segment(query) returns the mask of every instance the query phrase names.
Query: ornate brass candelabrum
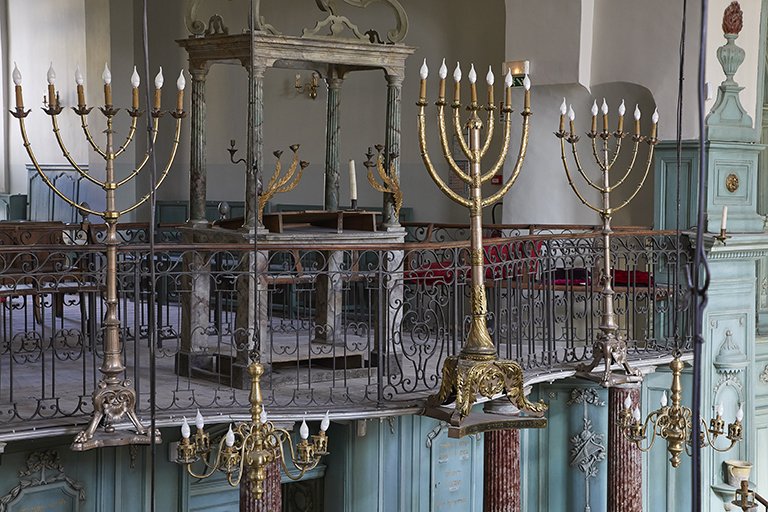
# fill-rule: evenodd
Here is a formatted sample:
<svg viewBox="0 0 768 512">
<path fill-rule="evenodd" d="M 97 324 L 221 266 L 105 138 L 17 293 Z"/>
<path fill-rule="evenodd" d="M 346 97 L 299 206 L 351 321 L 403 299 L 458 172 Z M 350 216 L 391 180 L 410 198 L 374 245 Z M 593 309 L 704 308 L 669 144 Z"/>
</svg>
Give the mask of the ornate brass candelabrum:
<svg viewBox="0 0 768 512">
<path fill-rule="evenodd" d="M 469 185 L 469 197 L 465 198 L 452 191 L 438 175 L 427 152 L 424 110 L 426 106 L 426 81 L 428 70 L 425 61 L 421 69 L 421 83 L 418 120 L 418 135 L 422 157 L 427 170 L 439 189 L 452 200 L 468 209 L 470 218 L 471 306 L 472 317 L 470 329 L 461 352 L 456 356 L 448 356 L 443 363 L 441 388 L 438 393 L 429 397 L 428 407 L 439 407 L 455 400 L 455 407 L 450 417 L 451 425 L 458 426 L 466 418 L 479 393 L 488 398 L 504 391 L 511 402 L 523 412 L 535 416 L 542 416 L 547 407 L 543 402 L 535 403 L 528 401 L 524 394 L 522 369 L 517 362 L 500 360 L 495 346 L 486 327 L 487 307 L 484 280 L 484 264 L 482 238 L 482 209 L 500 200 L 512 186 L 519 175 L 525 156 L 529 134 L 530 98 L 530 81 L 526 76 L 521 146 L 514 169 L 504 185 L 495 193 L 484 199 L 481 187 L 500 171 L 506 158 L 511 135 L 511 94 L 512 76 L 508 73 L 505 80 L 506 101 L 502 110 L 504 114 L 504 138 L 500 154 L 493 166 L 484 174 L 481 170 L 481 163 L 493 138 L 495 105 L 493 95 L 494 76 L 490 69 L 486 78 L 488 85 L 488 101 L 484 108 L 477 101 L 476 74 L 473 65 L 469 74 L 471 101 L 467 108 L 471 114 L 463 127 L 460 117 L 460 91 L 461 71 L 458 64 L 454 73 L 453 126 L 458 142 L 470 164 L 469 175 L 460 169 L 452 157 L 444 120 L 446 67 L 444 60 L 439 72 L 438 125 L 443 154 L 451 170 L 460 180 Z M 483 108 L 488 112 L 486 140 L 481 145 L 480 134 L 483 124 L 477 113 Z M 469 130 L 469 143 L 464 137 L 462 128 Z"/>
<path fill-rule="evenodd" d="M 150 155 L 146 154 L 141 163 L 125 178 L 119 181 L 115 178 L 114 161 L 128 147 L 134 136 L 138 119 L 145 112 L 139 109 L 139 76 L 135 69 L 131 78 L 133 89 L 133 105 L 127 111 L 132 119 L 127 139 L 118 150 L 114 151 L 113 117 L 121 110 L 112 106 L 111 89 L 111 74 L 106 66 L 103 74 L 105 95 L 105 106 L 98 108 L 106 118 L 106 144 L 103 150 L 94 140 L 87 125 L 87 116 L 93 108 L 88 108 L 84 100 L 83 77 L 78 67 L 75 75 L 78 97 L 78 106 L 71 109 L 80 116 L 85 136 L 90 145 L 106 161 L 106 179 L 102 182 L 78 166 L 65 146 L 57 122 L 57 117 L 63 109 L 55 89 L 56 75 L 52 65 L 47 74 L 49 95 L 44 110 L 51 118 L 56 139 L 67 161 L 81 176 L 104 189 L 106 193 L 106 209 L 100 212 L 78 204 L 59 191 L 41 169 L 34 155 L 25 127 L 25 119 L 31 111 L 24 109 L 21 83 L 22 77 L 16 66 L 13 73 L 16 96 L 16 109 L 9 112 L 19 120 L 24 145 L 32 162 L 41 178 L 59 197 L 78 210 L 101 217 L 108 227 L 104 241 L 106 248 L 106 306 L 103 362 L 100 370 L 103 375 L 92 395 L 94 412 L 89 425 L 77 435 L 72 445 L 73 450 L 82 451 L 97 447 L 130 444 L 147 444 L 151 442 L 151 435 L 138 419 L 135 411 L 136 393 L 130 380 L 118 378 L 126 370 L 121 361 L 120 350 L 117 287 L 117 222 L 120 216 L 135 209 L 149 199 L 149 193 L 124 210 L 116 210 L 115 197 L 117 189 L 135 177 L 147 163 Z M 165 178 L 174 159 L 178 145 L 182 119 L 187 114 L 182 110 L 185 81 L 181 73 L 177 82 L 178 91 L 176 109 L 169 112 L 177 120 L 171 155 L 155 186 L 159 186 Z M 155 79 L 155 102 L 151 114 L 154 119 L 153 138 L 157 136 L 158 119 L 166 113 L 159 109 L 163 80 L 162 69 Z M 123 436 L 116 433 L 114 425 L 126 417 L 133 423 L 138 435 Z M 105 432 L 97 434 L 97 428 L 103 423 Z M 159 442 L 159 431 L 156 436 Z"/>
<path fill-rule="evenodd" d="M 247 478 L 253 483 L 251 491 L 255 499 L 260 499 L 264 493 L 262 483 L 266 478 L 265 467 L 279 459 L 287 475 L 292 479 L 297 480 L 303 477 L 306 472 L 316 467 L 322 456 L 327 454 L 328 440 L 326 433 L 330 423 L 329 413 L 326 414 L 321 423 L 319 434 L 310 436 L 307 424 L 303 421 L 299 431 L 301 439 L 294 450 L 288 430 L 276 427 L 268 418 L 262 404 L 263 400 L 260 385 L 260 378 L 264 370 L 260 363 L 253 361 L 247 368 L 252 380 L 251 390 L 249 395 L 251 420 L 229 428 L 227 433 L 219 443 L 215 455 L 215 460 L 211 461 L 210 435 L 204 431 L 204 422 L 199 410 L 196 419 L 197 432 L 190 440 L 190 429 L 185 417 L 182 426 L 182 438 L 178 446 L 178 462 L 186 466 L 187 470 L 193 477 L 202 479 L 212 476 L 217 470 L 226 474 L 230 485 L 238 486 L 244 474 L 244 469 L 248 470 Z M 287 440 L 290 451 L 290 462 L 300 473 L 294 476 L 289 470 L 283 445 Z M 199 474 L 194 472 L 191 465 L 200 460 L 204 462 L 206 470 Z"/>
<path fill-rule="evenodd" d="M 390 153 L 390 172 L 388 173 L 384 165 L 383 145 L 375 145 L 378 154 L 375 162 L 372 161 L 373 153 L 370 146 L 366 154 L 367 160 L 363 163 L 367 170 L 367 177 L 369 182 L 374 189 L 380 192 L 393 194 L 395 205 L 394 218 L 399 218 L 399 213 L 402 206 L 403 196 L 399 181 L 394 171 L 395 166 L 394 161 L 398 156 L 395 152 Z M 379 176 L 382 180 L 382 184 L 377 183 L 373 175 L 373 168 L 375 167 Z"/>
<path fill-rule="evenodd" d="M 658 142 L 656 137 L 658 113 L 654 111 L 651 135 L 647 138 L 640 134 L 640 111 L 637 106 L 634 113 L 635 129 L 631 138 L 633 145 L 631 160 L 625 173 L 615 184 L 610 183 L 610 173 L 620 153 L 622 141 L 629 133 L 623 131 L 625 109 L 623 100 L 619 110 L 618 131 L 610 132 L 608 126 L 608 107 L 604 99 L 602 106 L 603 130 L 597 132 L 597 101 L 592 105 L 592 128 L 586 135 L 591 139 L 593 156 L 602 173 L 601 180 L 597 183 L 588 177 L 581 165 L 575 144 L 581 139 L 576 134 L 574 124 L 575 115 L 572 108 L 567 108 L 565 98 L 561 106 L 560 126 L 555 135 L 560 139 L 562 160 L 569 184 L 581 202 L 599 214 L 602 222 L 601 232 L 603 239 L 603 267 L 601 271 L 603 310 L 599 327 L 601 332 L 593 346 L 593 361 L 587 365 L 578 365 L 576 376 L 599 382 L 602 386 L 607 387 L 622 383 L 643 381 L 640 372 L 630 366 L 627 360 L 627 344 L 617 333 L 618 327 L 614 310 L 610 243 L 612 215 L 629 204 L 641 189 L 648 175 L 652 160 L 654 147 Z M 639 145 L 644 139 L 650 146 L 643 176 L 634 192 L 619 207 L 611 207 L 610 195 L 613 190 L 622 185 L 632 171 L 637 157 Z M 571 143 L 574 162 L 579 172 L 590 187 L 600 192 L 602 204 L 596 207 L 587 201 L 575 185 L 570 172 L 566 155 L 565 142 Z M 618 364 L 624 367 L 627 375 L 621 376 L 613 375 L 611 369 L 612 364 Z M 606 364 L 602 376 L 590 373 L 602 361 Z M 612 136 L 616 141 L 612 157 L 608 142 Z M 564 131 L 566 111 L 570 121 L 570 131 Z M 598 149 L 597 138 L 603 139 L 602 148 Z"/>
<path fill-rule="evenodd" d="M 649 414 L 642 423 L 639 405 L 632 410 L 631 398 L 627 396 L 624 403 L 624 408 L 620 413 L 620 424 L 624 436 L 642 451 L 649 451 L 654 444 L 657 436 L 667 441 L 667 449 L 672 456 L 670 460 L 673 467 L 678 467 L 681 461 L 679 455 L 685 450 L 690 456 L 691 450 L 693 421 L 691 409 L 681 405 L 682 389 L 680 376 L 684 365 L 680 358 L 682 353 L 677 349 L 669 366 L 673 373 L 670 399 L 672 405 L 668 405 L 666 392 L 661 396 L 661 408 Z M 721 403 L 716 409 L 716 418 L 711 420 L 708 429 L 704 418 L 699 418 L 702 424 L 700 444 L 702 447 L 709 446 L 720 452 L 729 451 L 742 437 L 742 429 L 743 409 L 739 408 L 734 422 L 728 425 L 728 431 L 726 437 L 730 442 L 729 446 L 722 448 L 715 446 L 716 439 L 724 434 L 723 408 Z M 652 423 L 650 444 L 645 448 L 641 444 L 647 437 L 648 422 Z"/>
</svg>

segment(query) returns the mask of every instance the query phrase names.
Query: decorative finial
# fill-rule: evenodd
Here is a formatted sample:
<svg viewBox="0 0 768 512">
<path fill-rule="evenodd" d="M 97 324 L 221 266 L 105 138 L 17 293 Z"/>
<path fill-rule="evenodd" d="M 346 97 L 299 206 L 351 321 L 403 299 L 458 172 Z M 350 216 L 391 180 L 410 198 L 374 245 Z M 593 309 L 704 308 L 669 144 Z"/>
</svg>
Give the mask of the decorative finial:
<svg viewBox="0 0 768 512">
<path fill-rule="evenodd" d="M 724 34 L 739 34 L 743 27 L 743 14 L 738 1 L 733 1 L 725 10 L 723 20 L 722 27 Z"/>
</svg>

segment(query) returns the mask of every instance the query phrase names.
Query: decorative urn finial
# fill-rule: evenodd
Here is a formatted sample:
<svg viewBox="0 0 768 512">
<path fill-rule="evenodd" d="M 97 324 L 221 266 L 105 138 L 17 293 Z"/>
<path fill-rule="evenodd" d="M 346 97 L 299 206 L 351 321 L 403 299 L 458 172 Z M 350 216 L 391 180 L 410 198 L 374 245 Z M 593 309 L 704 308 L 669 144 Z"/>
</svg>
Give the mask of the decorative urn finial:
<svg viewBox="0 0 768 512">
<path fill-rule="evenodd" d="M 743 14 L 737 1 L 734 1 L 725 9 L 724 14 L 722 27 L 724 34 L 739 34 L 743 27 Z"/>
</svg>

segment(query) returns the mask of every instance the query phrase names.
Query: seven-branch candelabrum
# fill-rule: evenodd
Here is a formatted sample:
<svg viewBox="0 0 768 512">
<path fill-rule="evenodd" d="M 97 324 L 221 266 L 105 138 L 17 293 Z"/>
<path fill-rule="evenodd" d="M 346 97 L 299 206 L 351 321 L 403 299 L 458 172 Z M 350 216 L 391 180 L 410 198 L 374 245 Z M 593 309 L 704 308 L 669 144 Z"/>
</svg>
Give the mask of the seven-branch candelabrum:
<svg viewBox="0 0 768 512">
<path fill-rule="evenodd" d="M 253 361 L 248 368 L 252 381 L 249 397 L 251 420 L 231 427 L 219 442 L 216 451 L 211 449 L 209 434 L 204 431 L 204 419 L 198 410 L 196 420 L 197 431 L 193 437 L 185 417 L 181 428 L 182 438 L 178 446 L 178 462 L 184 465 L 191 476 L 201 479 L 209 477 L 218 470 L 226 475 L 230 485 L 237 486 L 245 475 L 253 484 L 251 491 L 255 499 L 260 499 L 264 492 L 262 483 L 266 478 L 266 467 L 277 460 L 281 461 L 286 475 L 295 480 L 302 478 L 306 472 L 315 468 L 323 456 L 327 454 L 328 440 L 326 432 L 330 424 L 328 411 L 321 422 L 319 434 L 310 436 L 308 427 L 304 419 L 299 430 L 300 439 L 294 450 L 288 430 L 276 427 L 268 418 L 262 404 L 263 400 L 260 387 L 260 377 L 263 373 L 263 365 Z M 298 476 L 289 471 L 283 446 L 287 442 L 289 448 L 291 465 L 299 471 Z M 204 465 L 203 473 L 196 473 L 191 466 L 201 460 Z"/>
<path fill-rule="evenodd" d="M 646 137 L 640 134 L 640 123 L 641 113 L 637 105 L 634 111 L 634 132 L 631 138 L 633 144 L 630 162 L 618 181 L 611 183 L 611 171 L 617 161 L 622 145 L 622 140 L 629 134 L 623 130 L 625 109 L 624 101 L 620 104 L 617 131 L 609 131 L 608 116 L 609 108 L 604 98 L 600 109 L 602 116 L 602 131 L 598 131 L 598 108 L 596 99 L 592 107 L 591 130 L 585 134 L 591 139 L 592 151 L 595 162 L 601 173 L 600 179 L 596 181 L 589 177 L 582 166 L 577 151 L 576 144 L 580 139 L 575 130 L 575 116 L 572 106 L 568 106 L 565 99 L 560 108 L 560 126 L 555 135 L 560 139 L 562 160 L 569 184 L 581 202 L 599 214 L 602 222 L 603 250 L 602 288 L 603 310 L 600 327 L 601 333 L 593 348 L 594 358 L 590 365 L 580 365 L 578 370 L 588 377 L 599 381 L 604 387 L 621 382 L 639 381 L 642 377 L 638 371 L 631 368 L 626 359 L 626 342 L 616 335 L 618 327 L 614 311 L 610 246 L 611 216 L 629 204 L 641 189 L 649 173 L 654 147 L 658 142 L 656 137 L 658 118 L 658 113 L 654 111 L 650 136 Z M 615 208 L 611 204 L 611 192 L 624 183 L 634 168 L 640 144 L 644 139 L 650 146 L 642 178 L 629 198 Z M 590 203 L 574 184 L 566 153 L 566 142 L 571 145 L 574 164 L 587 185 L 600 193 L 601 203 L 597 206 Z M 611 364 L 620 364 L 625 368 L 627 376 L 620 378 L 611 375 Z M 589 374 L 601 361 L 606 362 L 602 377 Z M 569 131 L 564 130 L 566 114 L 569 119 Z M 608 145 L 611 138 L 616 139 L 613 149 Z M 601 145 L 596 141 L 602 139 Z"/>
<path fill-rule="evenodd" d="M 679 456 L 684 449 L 690 456 L 692 441 L 693 421 L 691 409 L 681 405 L 682 388 L 680 374 L 685 364 L 680 360 L 681 353 L 676 350 L 674 360 L 668 364 L 674 375 L 670 389 L 671 406 L 668 401 L 665 390 L 660 401 L 661 408 L 649 414 L 642 423 L 639 405 L 632 408 L 632 401 L 628 394 L 624 402 L 624 408 L 620 413 L 621 428 L 624 436 L 642 451 L 649 451 L 655 442 L 657 436 L 667 441 L 667 449 L 672 456 L 670 460 L 673 467 L 678 467 L 681 461 Z M 711 420 L 708 428 L 704 419 L 700 418 L 702 425 L 700 443 L 701 447 L 710 446 L 718 452 L 729 451 L 742 437 L 742 428 L 743 410 L 741 405 L 733 423 L 728 424 L 727 435 L 724 430 L 725 423 L 722 418 L 723 406 L 721 402 L 716 408 L 716 417 Z M 719 447 L 714 444 L 724 434 L 730 443 L 727 447 Z M 643 449 L 642 442 L 648 438 L 649 423 L 651 423 L 650 444 Z"/>
<path fill-rule="evenodd" d="M 139 434 L 148 439 L 147 429 L 139 422 L 135 412 L 136 394 L 130 381 L 119 379 L 125 368 L 121 361 L 118 327 L 120 323 L 117 313 L 116 257 L 118 241 L 115 227 L 120 216 L 138 207 L 149 199 L 149 193 L 126 209 L 120 210 L 116 208 L 115 197 L 117 189 L 138 175 L 151 156 L 146 153 L 140 164 L 121 180 L 115 178 L 114 162 L 126 149 L 131 142 L 135 133 L 138 119 L 145 112 L 139 109 L 139 76 L 135 68 L 131 77 L 132 93 L 132 107 L 126 110 L 132 120 L 126 140 L 116 151 L 114 145 L 113 119 L 120 109 L 112 105 L 111 74 L 106 64 L 103 74 L 105 105 L 99 108 L 106 120 L 106 144 L 102 149 L 92 137 L 86 118 L 92 109 L 85 104 L 84 79 L 78 65 L 75 75 L 78 104 L 71 109 L 80 117 L 85 138 L 94 150 L 105 160 L 107 178 L 103 181 L 95 178 L 77 164 L 66 147 L 56 118 L 64 109 L 55 87 L 56 75 L 52 63 L 47 73 L 48 93 L 43 110 L 51 117 L 54 134 L 66 160 L 83 178 L 106 190 L 106 207 L 104 211 L 95 211 L 84 205 L 79 205 L 55 187 L 41 169 L 35 157 L 25 127 L 25 119 L 31 111 L 24 108 L 22 92 L 22 77 L 16 65 L 12 75 L 15 86 L 16 108 L 10 113 L 19 120 L 24 145 L 32 162 L 41 178 L 59 197 L 78 210 L 102 217 L 108 227 L 105 240 L 107 261 L 106 280 L 107 296 L 106 300 L 104 356 L 100 370 L 103 376 L 93 394 L 94 414 L 89 426 L 76 437 L 73 448 L 82 450 L 97 446 L 124 444 L 125 440 L 116 440 L 111 436 L 91 441 L 102 419 L 108 435 L 115 431 L 113 424 L 119 422 L 126 416 L 131 420 Z M 155 186 L 159 186 L 167 175 L 178 148 L 181 120 L 186 114 L 183 110 L 183 94 L 185 80 L 181 72 L 177 81 L 177 107 L 169 112 L 177 121 L 171 154 Z M 162 67 L 155 79 L 154 105 L 151 111 L 154 120 L 153 141 L 157 135 L 158 120 L 166 113 L 161 110 Z M 126 442 L 148 442 L 144 439 Z"/>
<path fill-rule="evenodd" d="M 366 156 L 367 158 L 363 165 L 367 168 L 367 178 L 372 187 L 379 192 L 390 193 L 393 195 L 395 203 L 394 218 L 399 218 L 399 213 L 402 206 L 403 196 L 399 181 L 394 171 L 395 165 L 394 161 L 399 155 L 394 152 L 390 153 L 390 169 L 388 173 L 385 167 L 383 151 L 384 145 L 375 145 L 378 154 L 375 163 L 372 159 L 374 154 L 369 146 Z M 382 180 L 382 184 L 377 183 L 373 175 L 372 168 L 376 168 L 378 175 Z M 351 167 L 351 176 L 354 176 L 353 171 Z"/>
<path fill-rule="evenodd" d="M 521 145 L 516 162 L 506 182 L 494 193 L 484 199 L 481 187 L 500 172 L 507 156 L 511 135 L 511 87 L 514 79 L 509 71 L 505 79 L 505 102 L 502 108 L 504 130 L 500 154 L 489 170 L 482 173 L 481 163 L 487 152 L 494 133 L 494 76 L 490 68 L 487 74 L 488 96 L 487 104 L 483 107 L 478 102 L 476 86 L 477 75 L 472 65 L 469 74 L 471 97 L 467 109 L 471 112 L 467 121 L 463 126 L 460 116 L 460 94 L 461 70 L 458 64 L 454 73 L 453 127 L 456 139 L 469 165 L 468 174 L 458 166 L 451 153 L 452 146 L 445 128 L 445 85 L 447 70 L 444 60 L 439 71 L 438 126 L 443 155 L 451 171 L 470 188 L 468 197 L 463 197 L 452 190 L 438 174 L 429 157 L 426 145 L 426 126 L 424 112 L 426 105 L 426 82 L 428 71 L 426 59 L 420 71 L 421 76 L 418 121 L 418 135 L 423 162 L 439 189 L 451 199 L 469 210 L 470 222 L 471 306 L 472 318 L 467 338 L 459 355 L 447 357 L 443 363 L 441 389 L 427 400 L 429 409 L 445 405 L 455 398 L 455 406 L 450 418 L 451 425 L 457 426 L 466 418 L 479 393 L 489 398 L 506 391 L 508 399 L 522 411 L 535 416 L 542 416 L 547 407 L 543 402 L 533 403 L 526 399 L 523 387 L 522 369 L 516 361 L 500 361 L 486 325 L 487 308 L 484 281 L 482 233 L 482 209 L 502 199 L 518 177 L 525 157 L 529 133 L 530 99 L 530 79 L 526 76 L 524 80 L 524 101 Z M 481 143 L 482 121 L 477 114 L 482 108 L 488 112 L 485 141 Z M 469 134 L 468 142 L 463 133 L 465 127 Z"/>
<path fill-rule="evenodd" d="M 309 164 L 309 162 L 298 160 L 297 152 L 299 148 L 299 144 L 289 146 L 293 154 L 292 164 L 284 176 L 280 176 L 282 169 L 280 159 L 283 151 L 279 150 L 274 151 L 273 153 L 277 159 L 276 168 L 267 186 L 258 198 L 258 223 L 262 227 L 263 210 L 270 199 L 277 193 L 284 193 L 293 190 L 298 184 L 302 176 L 303 171 Z M 232 160 L 235 154 L 231 152 Z M 295 172 L 298 167 L 298 173 Z"/>
</svg>

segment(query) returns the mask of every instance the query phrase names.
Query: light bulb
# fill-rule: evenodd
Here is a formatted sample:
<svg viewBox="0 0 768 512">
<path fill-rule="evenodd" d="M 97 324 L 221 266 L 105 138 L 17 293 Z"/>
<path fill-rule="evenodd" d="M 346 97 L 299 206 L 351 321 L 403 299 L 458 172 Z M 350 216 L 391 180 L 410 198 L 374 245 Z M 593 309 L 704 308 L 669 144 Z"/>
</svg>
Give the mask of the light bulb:
<svg viewBox="0 0 768 512">
<path fill-rule="evenodd" d="M 566 99 L 564 96 L 562 104 L 560 106 L 560 112 L 563 116 L 567 114 L 567 106 Z"/>
<path fill-rule="evenodd" d="M 492 71 L 492 67 L 489 65 L 489 69 L 487 74 L 486 77 L 486 81 L 488 85 L 493 85 L 495 81 L 495 79 L 494 75 Z"/>
<path fill-rule="evenodd" d="M 259 420 L 263 424 L 267 423 L 268 419 L 268 417 L 267 413 L 265 409 L 262 409 Z"/>
<path fill-rule="evenodd" d="M 235 437 L 232 428 L 231 423 L 225 438 L 225 442 L 227 447 L 231 447 L 234 445 L 235 441 Z"/>
<path fill-rule="evenodd" d="M 460 65 L 457 61 L 457 65 L 454 71 L 453 76 L 455 82 L 460 82 L 462 77 L 462 73 L 460 67 Z"/>
<path fill-rule="evenodd" d="M 620 116 L 624 116 L 625 114 L 626 109 L 624 99 L 622 99 L 622 101 L 618 110 L 618 112 Z"/>
<path fill-rule="evenodd" d="M 441 66 L 439 69 L 439 77 L 444 80 L 447 76 L 447 67 L 445 63 L 445 59 L 443 57 Z"/>
<path fill-rule="evenodd" d="M 204 419 L 198 408 L 195 423 L 196 423 L 196 427 L 201 430 L 204 428 Z"/>
<path fill-rule="evenodd" d="M 639 109 L 639 107 L 636 103 L 636 107 L 634 111 L 634 117 L 635 121 L 639 121 L 641 117 L 641 113 Z"/>
<path fill-rule="evenodd" d="M 640 420 L 641 415 L 640 414 L 639 406 L 635 406 L 637 407 L 634 409 L 632 417 L 634 422 L 639 422 Z"/>
<path fill-rule="evenodd" d="M 181 433 L 183 438 L 185 439 L 189 439 L 190 435 L 190 428 L 188 423 L 186 417 L 183 417 L 183 422 L 181 426 Z"/>
<path fill-rule="evenodd" d="M 657 124 L 659 119 L 658 111 L 656 107 L 652 116 L 652 122 L 655 124 Z"/>
<path fill-rule="evenodd" d="M 111 84 L 112 76 L 107 63 L 105 63 L 105 67 L 103 72 L 102 74 L 102 78 L 104 82 L 105 85 L 109 85 Z"/>
<path fill-rule="evenodd" d="M 320 428 L 323 431 L 327 431 L 328 428 L 330 423 L 329 411 L 327 411 L 321 423 Z"/>
<path fill-rule="evenodd" d="M 511 69 L 508 69 L 508 71 L 505 77 L 505 86 L 506 88 L 510 88 L 512 86 L 513 82 L 513 78 L 511 73 Z"/>
<path fill-rule="evenodd" d="M 22 82 L 22 76 L 16 64 L 16 62 L 14 62 L 14 69 L 12 73 L 12 77 L 13 81 L 16 86 L 20 86 Z"/>
<path fill-rule="evenodd" d="M 78 64 L 76 68 L 75 75 L 75 80 L 77 85 L 82 86 L 84 83 L 84 78 L 82 73 Z"/>
<path fill-rule="evenodd" d="M 568 111 L 568 116 L 570 121 L 574 121 L 575 119 L 575 114 L 572 108 L 572 105 L 570 105 Z"/>
<path fill-rule="evenodd" d="M 178 91 L 179 90 L 180 91 L 184 90 L 186 83 L 186 81 L 183 74 L 183 70 L 181 70 L 179 76 L 176 83 Z"/>
<path fill-rule="evenodd" d="M 597 116 L 598 112 L 598 107 L 595 99 L 593 102 L 593 107 L 592 105 L 591 112 L 593 117 Z"/>
<path fill-rule="evenodd" d="M 724 409 L 722 402 L 717 406 L 716 411 L 717 416 L 722 416 Z"/>
<path fill-rule="evenodd" d="M 739 409 L 737 412 L 736 416 L 736 420 L 739 422 L 741 422 L 743 418 L 743 409 L 741 405 L 740 405 Z"/>
<path fill-rule="evenodd" d="M 425 80 L 428 76 L 428 68 L 426 58 L 425 58 L 422 65 L 420 69 L 420 78 Z"/>
<path fill-rule="evenodd" d="M 523 82 L 524 89 L 527 91 L 530 90 L 531 82 L 528 75 L 526 74 L 524 79 Z"/>
<path fill-rule="evenodd" d="M 156 90 L 157 89 L 161 89 L 164 83 L 164 79 L 162 71 L 162 67 L 160 67 L 159 70 L 158 74 L 156 76 L 154 81 Z"/>
<path fill-rule="evenodd" d="M 667 400 L 666 391 L 664 391 L 660 400 L 660 403 L 662 408 L 667 406 Z"/>
<path fill-rule="evenodd" d="M 140 84 L 140 78 L 136 68 L 136 66 L 134 66 L 133 72 L 131 76 L 131 84 L 133 88 L 138 88 Z"/>
<path fill-rule="evenodd" d="M 469 81 L 471 84 L 475 84 L 477 79 L 477 74 L 474 68 L 474 64 L 471 64 L 471 67 L 468 76 Z"/>
<path fill-rule="evenodd" d="M 605 98 L 604 98 L 602 103 L 601 110 L 601 111 L 603 115 L 607 115 L 608 111 L 608 107 Z"/>
<path fill-rule="evenodd" d="M 631 409 L 632 402 L 631 398 L 632 397 L 628 394 L 624 401 L 624 408 L 628 410 Z"/>
<path fill-rule="evenodd" d="M 306 420 L 303 420 L 301 425 L 300 428 L 300 433 L 301 439 L 305 440 L 308 439 L 309 435 L 309 429 L 307 425 Z"/>
<path fill-rule="evenodd" d="M 56 79 L 56 74 L 51 61 L 49 68 L 47 72 L 47 80 L 49 85 L 53 85 L 54 84 Z"/>
</svg>

